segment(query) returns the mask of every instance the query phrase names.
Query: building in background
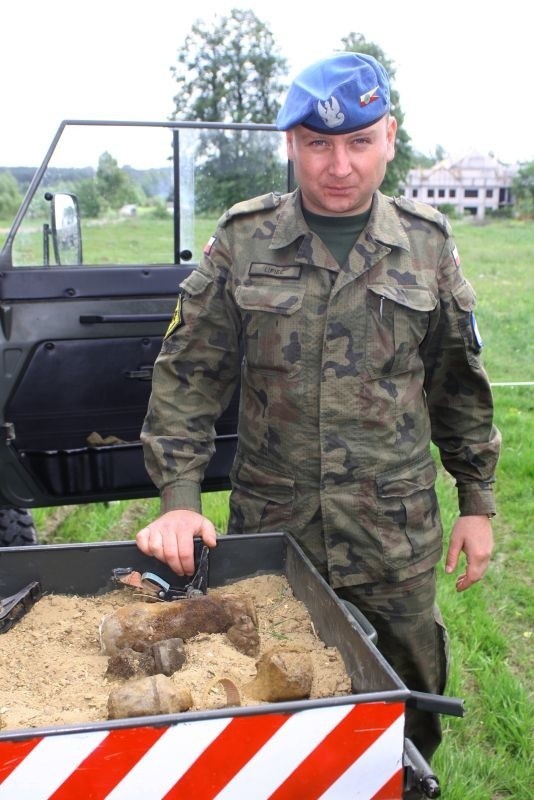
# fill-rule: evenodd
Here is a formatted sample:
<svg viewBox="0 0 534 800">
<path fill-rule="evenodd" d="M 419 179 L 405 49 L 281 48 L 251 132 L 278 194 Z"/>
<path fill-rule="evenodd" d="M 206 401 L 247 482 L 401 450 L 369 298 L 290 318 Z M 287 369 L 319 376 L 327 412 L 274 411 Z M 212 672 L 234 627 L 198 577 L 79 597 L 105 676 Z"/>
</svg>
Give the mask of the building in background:
<svg viewBox="0 0 534 800">
<path fill-rule="evenodd" d="M 504 165 L 491 155 L 485 156 L 475 151 L 457 160 L 445 159 L 428 168 L 414 168 L 409 171 L 403 193 L 408 198 L 422 201 L 435 207 L 452 206 L 458 215 L 471 215 L 482 221 L 487 211 L 493 212 L 513 206 L 512 182 L 518 170 L 518 165 Z"/>
</svg>

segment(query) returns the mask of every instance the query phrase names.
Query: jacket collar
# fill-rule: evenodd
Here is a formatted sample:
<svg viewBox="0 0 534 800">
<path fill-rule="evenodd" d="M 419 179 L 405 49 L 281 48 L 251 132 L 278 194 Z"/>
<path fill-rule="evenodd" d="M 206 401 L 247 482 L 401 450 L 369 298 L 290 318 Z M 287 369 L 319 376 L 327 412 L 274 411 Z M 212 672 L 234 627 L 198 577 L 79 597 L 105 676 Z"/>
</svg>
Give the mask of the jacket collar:
<svg viewBox="0 0 534 800">
<path fill-rule="evenodd" d="M 410 246 L 408 237 L 400 221 L 393 199 L 376 190 L 373 199 L 371 215 L 366 227 L 366 238 L 390 247 L 399 247 L 408 251 Z M 300 189 L 297 188 L 293 193 L 285 196 L 285 202 L 281 203 L 280 213 L 270 245 L 271 250 L 287 247 L 293 243 L 300 237 L 309 235 L 310 231 L 302 213 Z"/>
<path fill-rule="evenodd" d="M 398 247 L 407 251 L 410 251 L 410 243 L 406 232 L 400 220 L 400 216 L 392 198 L 378 191 L 374 193 L 371 215 L 369 221 L 366 227 L 366 232 L 367 238 L 390 247 Z"/>
<path fill-rule="evenodd" d="M 280 213 L 270 245 L 270 249 L 277 249 L 289 246 L 299 238 L 310 233 L 309 229 L 302 212 L 300 189 L 297 188 L 293 193 L 286 195 L 285 200 L 281 206 Z"/>
</svg>

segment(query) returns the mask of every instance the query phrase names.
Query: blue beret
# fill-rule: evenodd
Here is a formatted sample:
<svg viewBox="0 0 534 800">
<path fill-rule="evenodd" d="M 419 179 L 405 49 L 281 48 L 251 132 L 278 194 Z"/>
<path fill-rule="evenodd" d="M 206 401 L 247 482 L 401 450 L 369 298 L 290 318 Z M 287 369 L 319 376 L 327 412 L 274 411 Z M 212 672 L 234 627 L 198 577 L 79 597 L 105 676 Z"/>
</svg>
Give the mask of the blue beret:
<svg viewBox="0 0 534 800">
<path fill-rule="evenodd" d="M 389 111 L 390 105 L 389 83 L 386 71 L 376 59 L 366 53 L 342 52 L 312 64 L 298 75 L 291 84 L 283 105 L 278 114 L 276 123 L 279 130 L 287 130 L 301 124 L 319 133 L 338 134 L 347 133 L 368 127 L 378 121 Z"/>
</svg>

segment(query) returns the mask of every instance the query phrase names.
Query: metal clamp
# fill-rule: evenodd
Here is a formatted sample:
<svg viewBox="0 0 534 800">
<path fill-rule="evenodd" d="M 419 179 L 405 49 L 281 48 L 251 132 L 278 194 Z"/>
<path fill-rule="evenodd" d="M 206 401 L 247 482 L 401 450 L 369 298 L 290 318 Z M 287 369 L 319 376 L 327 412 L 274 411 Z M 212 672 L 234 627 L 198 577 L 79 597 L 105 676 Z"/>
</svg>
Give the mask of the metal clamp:
<svg viewBox="0 0 534 800">
<path fill-rule="evenodd" d="M 173 601 L 206 594 L 208 585 L 209 547 L 203 545 L 196 571 L 191 581 L 183 587 L 175 587 L 153 572 L 145 572 L 141 574 L 128 567 L 115 568 L 112 573 L 112 578 L 117 582 L 129 585 L 154 598 L 163 601 Z"/>
<path fill-rule="evenodd" d="M 39 582 L 33 581 L 18 592 L 10 596 L 0 600 L 0 633 L 5 633 L 22 617 L 23 617 L 42 596 L 42 590 Z"/>
<path fill-rule="evenodd" d="M 207 593 L 209 547 L 203 546 L 196 572 L 190 582 L 183 587 L 173 587 L 167 582 L 159 576 L 151 572 L 146 572 L 141 575 L 142 582 L 154 588 L 158 598 L 165 601 L 172 601 L 205 594 Z"/>
</svg>

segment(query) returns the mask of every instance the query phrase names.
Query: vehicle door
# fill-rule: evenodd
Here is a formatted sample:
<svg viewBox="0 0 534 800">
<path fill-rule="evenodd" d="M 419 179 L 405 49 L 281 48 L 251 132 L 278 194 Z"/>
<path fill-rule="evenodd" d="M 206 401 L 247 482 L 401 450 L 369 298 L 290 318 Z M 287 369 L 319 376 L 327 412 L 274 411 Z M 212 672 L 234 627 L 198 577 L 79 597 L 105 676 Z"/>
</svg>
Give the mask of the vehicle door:
<svg viewBox="0 0 534 800">
<path fill-rule="evenodd" d="M 187 123 L 129 123 L 64 121 L 33 180 L 0 254 L 0 356 L 2 383 L 0 390 L 0 505 L 26 507 L 148 496 L 156 492 L 145 470 L 139 436 L 150 392 L 152 367 L 174 309 L 179 285 L 198 261 L 201 252 L 227 202 L 243 199 L 253 185 L 255 194 L 287 189 L 287 163 L 281 149 L 281 135 L 268 126 L 227 126 Z M 226 488 L 235 446 L 237 401 L 235 397 L 217 425 L 216 453 L 206 474 L 203 490 Z M 229 198 L 227 188 L 233 184 L 234 196 Z"/>
</svg>

